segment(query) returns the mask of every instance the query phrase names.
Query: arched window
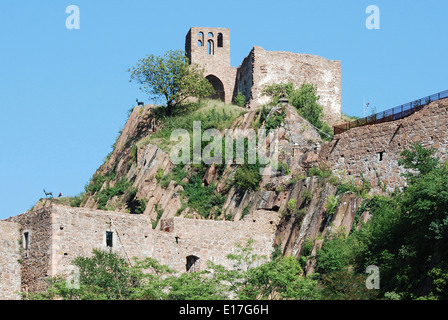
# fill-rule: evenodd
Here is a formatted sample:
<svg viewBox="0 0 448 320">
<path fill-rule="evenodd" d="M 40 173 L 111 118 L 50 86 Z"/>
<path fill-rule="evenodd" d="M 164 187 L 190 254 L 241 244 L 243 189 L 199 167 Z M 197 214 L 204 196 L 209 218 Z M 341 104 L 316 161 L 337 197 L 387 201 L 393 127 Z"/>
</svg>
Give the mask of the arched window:
<svg viewBox="0 0 448 320">
<path fill-rule="evenodd" d="M 213 37 L 214 36 L 212 32 L 209 32 L 208 35 L 208 37 Z"/>
<path fill-rule="evenodd" d="M 204 42 L 204 34 L 203 32 L 199 32 L 198 35 L 198 46 L 201 47 L 203 46 Z"/>
<path fill-rule="evenodd" d="M 222 33 L 218 33 L 217 40 L 217 46 L 219 47 L 223 47 L 223 37 Z"/>
<path fill-rule="evenodd" d="M 214 55 L 214 44 L 213 40 L 208 40 L 208 54 L 210 55 Z"/>
</svg>

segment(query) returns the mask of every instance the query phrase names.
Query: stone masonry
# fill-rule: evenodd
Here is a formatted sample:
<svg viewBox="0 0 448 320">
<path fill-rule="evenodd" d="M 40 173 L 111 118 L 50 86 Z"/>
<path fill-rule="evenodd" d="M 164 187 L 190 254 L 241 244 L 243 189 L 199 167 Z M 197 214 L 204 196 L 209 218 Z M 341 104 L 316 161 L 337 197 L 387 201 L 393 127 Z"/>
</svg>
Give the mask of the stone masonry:
<svg viewBox="0 0 448 320">
<path fill-rule="evenodd" d="M 355 128 L 336 136 L 334 140 L 322 148 L 321 156 L 322 160 L 327 162 L 334 172 L 341 177 L 361 183 L 361 174 L 371 182 L 374 192 L 392 191 L 397 187 L 405 186 L 404 178 L 400 175 L 405 171 L 398 164 L 401 152 L 406 149 L 410 149 L 413 143 L 420 142 L 426 148 L 432 147 L 437 149 L 436 156 L 445 161 L 448 160 L 448 98 L 430 103 L 421 110 L 407 117 L 400 120 Z"/>
<path fill-rule="evenodd" d="M 328 60 L 318 56 L 275 51 L 267 51 L 255 45 L 249 54 L 238 68 L 230 66 L 230 31 L 226 28 L 214 28 L 192 27 L 187 34 L 185 44 L 186 54 L 192 64 L 197 64 L 204 68 L 206 78 L 211 82 L 217 93 L 215 98 L 219 98 L 227 103 L 231 103 L 234 97 L 240 92 L 246 97 L 247 106 L 251 108 L 258 107 L 269 102 L 271 98 L 261 95 L 265 85 L 291 82 L 298 88 L 304 83 L 310 83 L 316 86 L 320 98 L 319 102 L 324 108 L 325 119 L 329 124 L 333 124 L 340 120 L 341 114 L 341 61 Z"/>
<path fill-rule="evenodd" d="M 189 219 L 177 217 L 160 221 L 159 229 L 153 229 L 149 216 L 62 206 L 48 202 L 45 206 L 35 211 L 30 211 L 0 222 L 0 243 L 2 247 L 0 251 L 0 299 L 21 299 L 17 292 L 41 292 L 47 288 L 47 278 L 61 275 L 69 278 L 75 270 L 72 262 L 77 256 L 90 257 L 94 249 L 115 252 L 133 264 L 133 258 L 143 259 L 150 257 L 178 272 L 185 272 L 205 268 L 208 260 L 231 268 L 230 260 L 226 259 L 226 255 L 237 249 L 237 244 L 244 246 L 250 238 L 254 240 L 254 253 L 268 257 L 272 253 L 276 227 L 279 217 L 268 211 L 256 211 L 238 222 Z M 19 240 L 23 244 L 20 250 Z"/>
<path fill-rule="evenodd" d="M 20 298 L 19 294 L 21 285 L 21 272 L 20 261 L 21 257 L 20 252 L 20 225 L 16 223 L 0 221 L 0 296 L 0 300 L 16 300 Z"/>
<path fill-rule="evenodd" d="M 242 92 L 246 97 L 250 97 L 250 107 L 254 108 L 270 102 L 270 97 L 262 95 L 263 90 L 266 85 L 292 82 L 297 89 L 304 83 L 310 83 L 314 85 L 320 98 L 318 102 L 323 106 L 324 110 L 325 120 L 332 125 L 341 119 L 341 65 L 340 61 L 328 60 L 318 56 L 305 54 L 298 54 L 289 52 L 267 51 L 260 47 L 255 46 L 238 69 L 236 84 L 236 92 Z"/>
</svg>

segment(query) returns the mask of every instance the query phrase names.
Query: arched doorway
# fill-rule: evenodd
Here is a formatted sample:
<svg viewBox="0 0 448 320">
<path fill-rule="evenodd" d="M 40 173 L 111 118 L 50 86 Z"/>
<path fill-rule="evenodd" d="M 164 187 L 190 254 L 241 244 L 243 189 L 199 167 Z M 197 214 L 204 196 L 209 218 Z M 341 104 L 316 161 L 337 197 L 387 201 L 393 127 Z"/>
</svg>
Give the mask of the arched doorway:
<svg viewBox="0 0 448 320">
<path fill-rule="evenodd" d="M 209 98 L 216 99 L 218 99 L 222 101 L 225 101 L 225 95 L 224 86 L 221 80 L 215 76 L 213 75 L 210 75 L 206 76 L 206 78 L 212 85 L 215 91 L 215 94 Z"/>
</svg>

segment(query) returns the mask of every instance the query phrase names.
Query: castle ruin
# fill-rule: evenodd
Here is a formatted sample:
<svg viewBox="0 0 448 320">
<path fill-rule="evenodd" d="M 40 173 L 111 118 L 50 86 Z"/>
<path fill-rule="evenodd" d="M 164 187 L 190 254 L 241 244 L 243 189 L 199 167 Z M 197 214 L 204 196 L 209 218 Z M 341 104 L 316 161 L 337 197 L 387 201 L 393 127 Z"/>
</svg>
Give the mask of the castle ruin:
<svg viewBox="0 0 448 320">
<path fill-rule="evenodd" d="M 239 92 L 245 96 L 248 107 L 255 108 L 269 102 L 270 98 L 262 94 L 264 87 L 271 84 L 292 82 L 298 89 L 303 83 L 309 83 L 314 85 L 320 98 L 319 102 L 322 106 L 326 121 L 331 125 L 339 121 L 341 117 L 341 65 L 340 61 L 329 60 L 315 55 L 293 53 L 289 52 L 267 51 L 255 45 L 248 55 L 243 61 L 239 67 L 231 67 L 230 62 L 230 31 L 226 28 L 214 28 L 192 27 L 186 35 L 185 48 L 186 54 L 192 64 L 197 64 L 205 68 L 205 75 L 215 89 L 215 97 L 230 104 Z"/>
<path fill-rule="evenodd" d="M 46 289 L 48 277 L 72 272 L 71 261 L 78 256 L 89 256 L 94 248 L 118 253 L 126 259 L 151 257 L 179 272 L 197 271 L 204 268 L 208 260 L 230 268 L 226 255 L 236 249 L 235 244 L 244 245 L 249 238 L 254 239 L 254 253 L 270 257 L 278 234 L 298 234 L 296 241 L 291 235 L 283 245 L 295 253 L 308 235 L 315 237 L 324 221 L 324 202 L 317 193 L 313 198 L 318 214 L 308 210 L 299 230 L 293 220 L 279 229 L 279 208 L 285 208 L 289 199 L 297 199 L 314 184 L 318 183 L 317 179 L 309 178 L 297 183 L 291 192 L 259 191 L 259 201 L 251 204 L 254 209 L 243 219 L 236 221 L 199 220 L 176 217 L 160 220 L 155 230 L 148 215 L 133 215 L 126 213 L 60 206 L 49 202 L 43 207 L 0 221 L 0 300 L 11 299 L 20 299 L 20 292 L 38 292 Z M 266 102 L 261 93 L 264 84 L 291 82 L 298 86 L 307 81 L 316 85 L 326 116 L 335 121 L 340 117 L 340 63 L 315 56 L 282 52 L 270 52 L 255 46 L 237 69 L 230 66 L 230 34 L 227 28 L 191 28 L 186 37 L 186 52 L 192 63 L 198 63 L 206 68 L 206 76 L 215 88 L 217 98 L 230 103 L 239 91 L 246 96 L 249 108 L 256 107 Z M 375 192 L 381 192 L 383 187 L 390 191 L 404 183 L 398 161 L 401 152 L 415 142 L 420 142 L 426 147 L 435 147 L 438 151 L 437 155 L 445 161 L 448 157 L 448 99 L 432 102 L 423 109 L 404 119 L 356 128 L 337 135 L 333 141 L 324 145 L 319 152 L 320 160 L 327 162 L 333 171 L 341 176 L 360 180 L 362 175 L 371 182 Z M 334 226 L 345 225 L 347 230 L 351 229 L 359 200 L 347 193 L 342 200 L 332 220 Z M 325 192 L 331 195 L 331 186 Z"/>
</svg>

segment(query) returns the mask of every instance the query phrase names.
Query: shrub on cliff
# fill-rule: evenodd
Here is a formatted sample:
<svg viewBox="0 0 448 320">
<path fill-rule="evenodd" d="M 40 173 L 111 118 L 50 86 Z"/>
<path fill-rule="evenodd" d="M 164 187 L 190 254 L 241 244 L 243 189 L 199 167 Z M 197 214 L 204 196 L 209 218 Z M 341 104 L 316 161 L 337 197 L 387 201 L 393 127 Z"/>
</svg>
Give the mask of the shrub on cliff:
<svg viewBox="0 0 448 320">
<path fill-rule="evenodd" d="M 279 84 L 272 84 L 265 87 L 262 94 L 272 97 L 272 102 L 275 106 L 284 92 L 290 104 L 296 108 L 298 113 L 315 127 L 317 128 L 319 133 L 323 139 L 331 139 L 332 131 L 329 125 L 324 120 L 323 107 L 316 102 L 321 98 L 317 94 L 316 88 L 311 84 L 305 83 L 297 90 L 292 83 L 283 83 Z"/>
</svg>

